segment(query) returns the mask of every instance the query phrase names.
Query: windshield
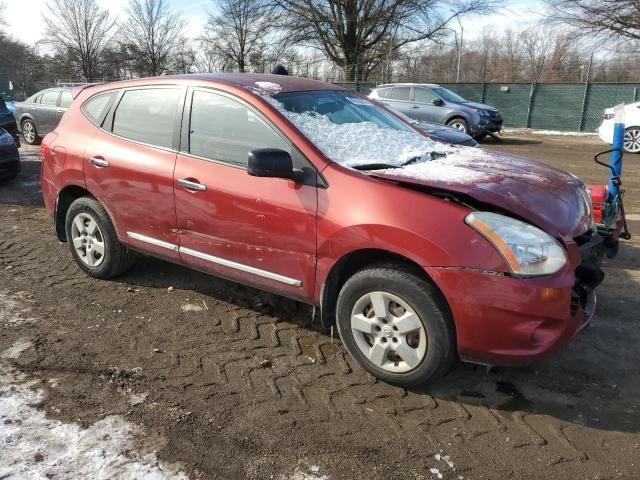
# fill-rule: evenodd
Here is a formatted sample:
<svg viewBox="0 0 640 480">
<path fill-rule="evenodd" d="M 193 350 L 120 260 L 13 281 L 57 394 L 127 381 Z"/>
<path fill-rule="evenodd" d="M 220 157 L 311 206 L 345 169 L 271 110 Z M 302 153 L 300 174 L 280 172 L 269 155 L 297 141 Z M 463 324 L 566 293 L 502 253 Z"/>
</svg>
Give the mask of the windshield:
<svg viewBox="0 0 640 480">
<path fill-rule="evenodd" d="M 344 91 L 325 90 L 321 91 L 291 92 L 276 94 L 266 99 L 276 99 L 274 105 L 310 140 L 329 158 L 341 164 L 354 168 L 372 166 L 402 166 L 408 162 L 431 158 L 431 154 L 436 150 L 443 152 L 448 148 L 423 136 L 393 114 L 352 92 Z"/>
<path fill-rule="evenodd" d="M 445 88 L 441 87 L 433 87 L 431 90 L 443 99 L 448 102 L 458 103 L 462 103 L 467 102 L 467 100 L 455 93 Z"/>
</svg>

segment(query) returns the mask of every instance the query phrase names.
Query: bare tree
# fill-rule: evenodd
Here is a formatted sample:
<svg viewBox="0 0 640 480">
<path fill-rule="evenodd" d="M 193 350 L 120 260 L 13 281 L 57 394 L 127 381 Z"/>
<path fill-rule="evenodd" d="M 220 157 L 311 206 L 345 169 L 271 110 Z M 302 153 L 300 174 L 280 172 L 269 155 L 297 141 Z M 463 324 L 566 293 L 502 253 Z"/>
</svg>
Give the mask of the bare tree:
<svg viewBox="0 0 640 480">
<path fill-rule="evenodd" d="M 223 71 L 228 69 L 228 58 L 220 52 L 218 48 L 206 40 L 201 40 L 197 47 L 194 49 L 195 51 L 193 67 L 198 72 L 206 73 Z"/>
<path fill-rule="evenodd" d="M 130 53 L 141 69 L 140 73 L 155 76 L 166 73 L 170 64 L 183 42 L 183 31 L 185 27 L 185 22 L 179 15 L 169 10 L 169 3 L 165 0 L 130 0 L 127 12 L 129 17 L 122 27 L 122 37 Z"/>
<path fill-rule="evenodd" d="M 640 40 L 640 0 L 544 0 L 549 8 L 548 14 L 557 20 L 568 23 L 578 28 L 581 33 L 609 39 L 627 39 Z"/>
<path fill-rule="evenodd" d="M 322 50 L 329 59 L 343 68 L 347 79 L 366 78 L 366 73 L 384 58 L 389 56 L 389 44 L 394 51 L 400 49 L 406 45 L 445 34 L 445 30 L 451 21 L 464 15 L 487 12 L 500 1 L 496 0 L 459 0 L 455 2 L 449 2 L 442 0 L 275 0 L 287 15 L 287 28 L 298 38 L 306 41 Z"/>
<path fill-rule="evenodd" d="M 240 72 L 244 72 L 251 58 L 255 59 L 257 55 L 262 56 L 270 43 L 270 36 L 274 27 L 274 5 L 268 0 L 213 0 L 217 7 L 217 12 L 208 12 L 208 18 L 206 38 L 211 47 L 231 61 Z"/>
<path fill-rule="evenodd" d="M 47 42 L 57 49 L 65 51 L 78 66 L 86 80 L 91 80 L 95 78 L 99 70 L 99 64 L 102 53 L 112 37 L 116 27 L 116 20 L 111 17 L 107 9 L 100 8 L 97 0 L 49 0 L 43 13 L 43 18 L 46 25 Z"/>
</svg>

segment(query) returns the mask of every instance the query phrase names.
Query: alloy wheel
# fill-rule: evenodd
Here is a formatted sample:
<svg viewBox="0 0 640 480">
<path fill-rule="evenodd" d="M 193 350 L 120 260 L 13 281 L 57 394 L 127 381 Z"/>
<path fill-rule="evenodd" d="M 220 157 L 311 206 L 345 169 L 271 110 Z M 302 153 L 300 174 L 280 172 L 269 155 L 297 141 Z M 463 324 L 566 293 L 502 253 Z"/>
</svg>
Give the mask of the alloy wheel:
<svg viewBox="0 0 640 480">
<path fill-rule="evenodd" d="M 625 132 L 624 141 L 624 150 L 630 153 L 640 153 L 640 129 L 635 128 L 631 128 Z"/>
<path fill-rule="evenodd" d="M 448 126 L 453 128 L 464 133 L 467 133 L 467 129 L 466 125 L 459 121 L 454 121 L 450 123 L 449 122 Z"/>
<path fill-rule="evenodd" d="M 29 121 L 26 121 L 23 125 L 23 138 L 24 136 L 26 142 L 31 144 L 35 141 L 36 135 L 35 128 L 33 124 Z"/>
<path fill-rule="evenodd" d="M 413 370 L 422 362 L 427 352 L 427 334 L 422 322 L 417 314 L 406 301 L 391 293 L 382 291 L 375 291 L 363 295 L 355 304 L 351 314 L 351 329 L 358 348 L 367 359 L 377 367 L 389 372 L 398 373 L 403 373 Z"/>
<path fill-rule="evenodd" d="M 95 219 L 87 213 L 79 213 L 73 220 L 71 231 L 73 244 L 78 256 L 83 263 L 90 267 L 97 267 L 104 261 L 105 247 L 104 238 L 99 226 Z"/>
</svg>

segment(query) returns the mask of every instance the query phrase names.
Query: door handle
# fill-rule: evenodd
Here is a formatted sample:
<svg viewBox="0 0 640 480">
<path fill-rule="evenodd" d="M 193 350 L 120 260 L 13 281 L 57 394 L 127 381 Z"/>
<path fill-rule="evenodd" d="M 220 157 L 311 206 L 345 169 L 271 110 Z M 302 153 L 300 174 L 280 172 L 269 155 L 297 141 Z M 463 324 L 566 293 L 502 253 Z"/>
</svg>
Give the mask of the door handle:
<svg viewBox="0 0 640 480">
<path fill-rule="evenodd" d="M 418 109 L 421 108 L 417 105 L 412 105 L 411 108 L 414 109 Z"/>
<path fill-rule="evenodd" d="M 63 109 L 57 109 L 56 112 L 59 113 L 64 113 L 65 110 Z"/>
<path fill-rule="evenodd" d="M 186 179 L 179 179 L 178 178 L 177 183 L 186 189 L 194 191 L 206 191 L 207 189 L 206 185 L 196 182 L 198 181 L 193 181 Z"/>
<path fill-rule="evenodd" d="M 104 168 L 109 166 L 109 162 L 104 159 L 100 157 L 90 157 L 89 160 L 92 165 L 99 167 Z"/>
</svg>

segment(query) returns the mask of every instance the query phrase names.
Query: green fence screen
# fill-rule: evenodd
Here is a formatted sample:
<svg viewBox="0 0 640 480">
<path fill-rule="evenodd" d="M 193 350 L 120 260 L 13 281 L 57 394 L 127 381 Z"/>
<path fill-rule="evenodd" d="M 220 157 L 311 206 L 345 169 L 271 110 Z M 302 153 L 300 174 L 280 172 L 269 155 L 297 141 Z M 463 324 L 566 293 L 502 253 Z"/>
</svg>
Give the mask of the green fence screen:
<svg viewBox="0 0 640 480">
<path fill-rule="evenodd" d="M 527 84 L 458 84 L 454 83 L 441 85 L 458 93 L 469 100 L 486 103 L 499 109 L 503 116 L 505 127 L 527 127 L 539 129 L 570 131 L 595 131 L 602 121 L 603 110 L 623 102 L 627 104 L 637 102 L 640 98 L 640 84 L 539 84 L 535 85 Z"/>
<path fill-rule="evenodd" d="M 550 84 L 546 83 L 534 84 L 513 83 L 493 84 L 471 83 L 451 83 L 441 85 L 459 94 L 470 101 L 485 103 L 498 108 L 504 119 L 504 126 L 509 127 L 569 131 L 579 131 L 594 132 L 602 121 L 603 110 L 621 103 L 629 104 L 640 101 L 640 84 L 585 83 L 581 84 Z M 344 87 L 367 94 L 375 87 L 375 83 L 340 83 Z"/>
</svg>

